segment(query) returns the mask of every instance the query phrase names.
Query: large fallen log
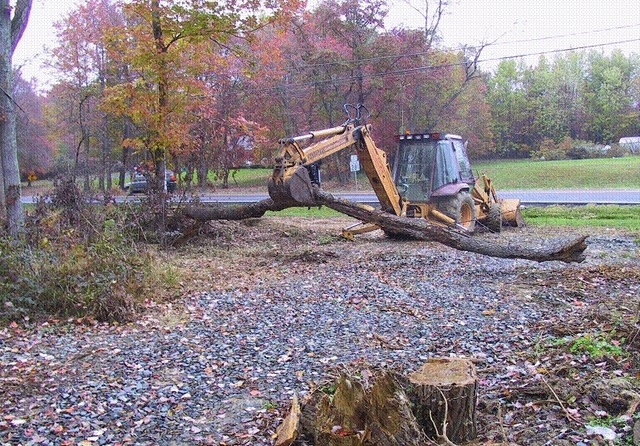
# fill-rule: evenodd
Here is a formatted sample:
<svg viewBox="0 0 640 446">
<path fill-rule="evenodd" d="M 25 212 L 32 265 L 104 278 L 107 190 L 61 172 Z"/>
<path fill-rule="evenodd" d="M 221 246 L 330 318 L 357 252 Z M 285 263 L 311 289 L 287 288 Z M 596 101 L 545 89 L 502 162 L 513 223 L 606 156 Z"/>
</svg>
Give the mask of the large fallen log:
<svg viewBox="0 0 640 446">
<path fill-rule="evenodd" d="M 364 222 L 375 224 L 386 232 L 402 234 L 413 238 L 423 240 L 436 241 L 459 250 L 473 252 L 500 258 L 517 258 L 538 261 L 547 261 L 580 262 L 584 260 L 584 252 L 587 247 L 586 242 L 587 235 L 571 239 L 546 239 L 536 246 L 524 246 L 520 243 L 507 243 L 503 240 L 489 239 L 473 236 L 455 227 L 448 227 L 430 223 L 426 219 L 401 217 L 378 210 L 373 210 L 348 200 L 334 197 L 329 193 L 316 189 L 315 194 L 316 202 Z"/>
<path fill-rule="evenodd" d="M 256 202 L 243 205 L 235 205 L 231 206 L 218 204 L 211 205 L 195 204 L 186 205 L 182 214 L 197 221 L 226 220 L 241 220 L 262 217 L 268 211 L 280 211 L 292 206 L 279 204 L 270 198 Z"/>
<path fill-rule="evenodd" d="M 375 210 L 346 199 L 336 197 L 316 187 L 313 192 L 317 206 L 323 205 L 366 223 L 373 223 L 387 233 L 405 236 L 420 240 L 435 241 L 459 250 L 477 253 L 493 257 L 531 260 L 540 262 L 545 261 L 580 262 L 585 258 L 584 252 L 587 247 L 585 235 L 570 239 L 564 238 L 545 239 L 536 245 L 525 245 L 500 239 L 489 239 L 481 237 L 474 237 L 454 226 L 449 227 L 431 223 L 425 219 L 400 217 L 380 210 Z M 239 220 L 262 217 L 266 211 L 280 211 L 294 205 L 276 202 L 270 198 L 258 202 L 240 206 L 222 206 L 189 205 L 184 209 L 183 215 L 198 221 L 223 220 Z"/>
</svg>

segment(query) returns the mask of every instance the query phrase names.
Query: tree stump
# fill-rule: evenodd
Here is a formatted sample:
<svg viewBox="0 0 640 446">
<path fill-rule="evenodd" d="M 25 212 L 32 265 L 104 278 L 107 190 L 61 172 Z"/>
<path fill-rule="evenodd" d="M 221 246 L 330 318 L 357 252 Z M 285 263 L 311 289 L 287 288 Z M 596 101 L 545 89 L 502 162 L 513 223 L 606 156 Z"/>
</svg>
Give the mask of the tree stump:
<svg viewBox="0 0 640 446">
<path fill-rule="evenodd" d="M 410 402 L 393 374 L 389 373 L 382 373 L 372 377 L 372 386 L 364 385 L 356 379 L 343 375 L 336 382 L 335 392 L 332 396 L 324 395 L 317 406 L 314 423 L 314 445 L 319 446 L 360 446 L 372 444 L 379 446 L 425 446 L 429 444 L 411 411 Z"/>
<path fill-rule="evenodd" d="M 465 359 L 445 358 L 434 358 L 425 363 L 419 370 L 409 375 L 406 393 L 414 405 L 414 414 L 418 422 L 429 438 L 438 439 L 448 438 L 452 443 L 462 443 L 475 440 L 477 435 L 476 418 L 477 388 L 477 378 L 474 364 L 470 361 Z"/>
</svg>

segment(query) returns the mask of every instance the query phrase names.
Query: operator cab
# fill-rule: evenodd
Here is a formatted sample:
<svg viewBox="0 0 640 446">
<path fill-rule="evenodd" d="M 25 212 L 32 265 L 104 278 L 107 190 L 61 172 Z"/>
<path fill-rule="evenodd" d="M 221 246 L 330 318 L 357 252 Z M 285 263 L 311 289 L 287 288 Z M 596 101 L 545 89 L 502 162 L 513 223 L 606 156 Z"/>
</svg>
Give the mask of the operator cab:
<svg viewBox="0 0 640 446">
<path fill-rule="evenodd" d="M 458 135 L 434 133 L 426 134 L 412 134 L 398 135 L 396 138 L 399 144 L 393 171 L 393 176 L 398 192 L 411 203 L 427 203 L 432 201 L 432 197 L 440 197 L 454 195 L 463 190 L 467 191 L 473 188 L 475 180 L 462 138 Z"/>
</svg>

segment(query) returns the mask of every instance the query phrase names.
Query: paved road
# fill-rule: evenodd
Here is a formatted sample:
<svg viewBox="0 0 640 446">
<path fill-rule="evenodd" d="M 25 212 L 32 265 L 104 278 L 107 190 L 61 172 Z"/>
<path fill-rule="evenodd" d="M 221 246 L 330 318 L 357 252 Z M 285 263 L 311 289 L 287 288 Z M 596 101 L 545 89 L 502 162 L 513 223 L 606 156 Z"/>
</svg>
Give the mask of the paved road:
<svg viewBox="0 0 640 446">
<path fill-rule="evenodd" d="M 498 191 L 499 198 L 520 198 L 523 205 L 539 206 L 555 204 L 570 204 L 574 205 L 599 204 L 640 204 L 640 190 L 514 190 L 510 191 Z M 235 195 L 213 195 L 201 197 L 206 202 L 217 202 L 226 204 L 255 202 L 267 198 L 268 194 Z M 334 195 L 355 201 L 375 205 L 379 203 L 374 193 L 354 193 L 340 193 Z"/>
<path fill-rule="evenodd" d="M 638 190 L 524 190 L 498 191 L 499 198 L 520 198 L 523 205 L 538 206 L 557 204 L 585 205 L 590 203 L 597 204 L 619 204 L 623 205 L 640 204 L 640 189 Z M 256 202 L 268 197 L 267 192 L 263 194 L 237 194 L 233 195 L 225 194 L 206 195 L 201 197 L 202 202 L 229 204 L 238 204 Z M 378 201 L 374 193 L 353 192 L 351 193 L 337 193 L 336 196 L 367 204 L 377 205 Z M 34 197 L 27 196 L 22 197 L 23 203 L 34 203 Z"/>
<path fill-rule="evenodd" d="M 520 198 L 523 204 L 536 205 L 565 204 L 583 205 L 588 204 L 640 204 L 640 190 L 515 190 L 511 191 L 498 191 L 499 197 L 504 198 Z"/>
</svg>

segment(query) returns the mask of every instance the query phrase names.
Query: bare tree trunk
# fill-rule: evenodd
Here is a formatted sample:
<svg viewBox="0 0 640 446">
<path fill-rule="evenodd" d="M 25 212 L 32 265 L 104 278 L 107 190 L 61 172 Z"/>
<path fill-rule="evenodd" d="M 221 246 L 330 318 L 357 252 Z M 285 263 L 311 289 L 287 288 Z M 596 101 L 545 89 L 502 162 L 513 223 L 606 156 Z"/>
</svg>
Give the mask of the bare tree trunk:
<svg viewBox="0 0 640 446">
<path fill-rule="evenodd" d="M 122 150 L 121 163 L 119 175 L 119 185 L 123 190 L 126 180 L 126 170 L 128 166 L 130 155 L 131 149 L 123 145 Z M 124 121 L 123 134 L 122 136 L 123 140 L 127 140 L 133 136 L 133 131 L 132 129 L 133 125 L 129 117 L 124 117 Z"/>
<path fill-rule="evenodd" d="M 0 220 L 3 220 L 7 218 L 7 214 L 6 201 L 4 185 L 4 175 L 1 167 L 2 165 L 2 157 L 0 154 Z M 3 137 L 0 130 L 0 144 L 3 144 Z"/>
<path fill-rule="evenodd" d="M 199 164 L 196 170 L 197 172 L 197 182 L 199 187 L 205 187 L 207 182 L 208 167 L 206 161 L 202 160 Z"/>
<path fill-rule="evenodd" d="M 90 146 L 89 131 L 84 124 L 83 127 L 83 143 L 85 151 L 84 152 L 84 191 L 86 192 L 90 191 Z"/>
<path fill-rule="evenodd" d="M 552 239 L 544 240 L 534 246 L 525 246 L 521 244 L 507 243 L 502 240 L 498 240 L 472 236 L 453 227 L 447 227 L 430 223 L 426 219 L 401 217 L 379 210 L 373 210 L 345 199 L 336 198 L 328 193 L 316 188 L 314 192 L 316 204 L 326 206 L 364 222 L 376 224 L 387 233 L 398 234 L 421 240 L 435 241 L 456 249 L 501 258 L 517 258 L 538 261 L 547 261 L 580 262 L 584 260 L 584 251 L 587 247 L 585 241 L 587 237 L 583 236 L 572 239 Z M 276 202 L 270 198 L 256 203 L 240 206 L 214 206 L 192 205 L 185 208 L 182 214 L 197 221 L 220 220 L 240 220 L 261 217 L 267 211 L 279 211 L 292 206 Z"/>
<path fill-rule="evenodd" d="M 4 0 L 0 5 L 0 153 L 2 173 L 2 193 L 3 215 L 6 211 L 9 234 L 16 237 L 24 225 L 24 212 L 21 200 L 21 186 L 17 152 L 15 106 L 13 97 L 12 60 L 14 51 L 26 27 L 33 0 L 17 0 L 13 17 L 11 17 L 12 10 L 9 0 Z"/>
</svg>

